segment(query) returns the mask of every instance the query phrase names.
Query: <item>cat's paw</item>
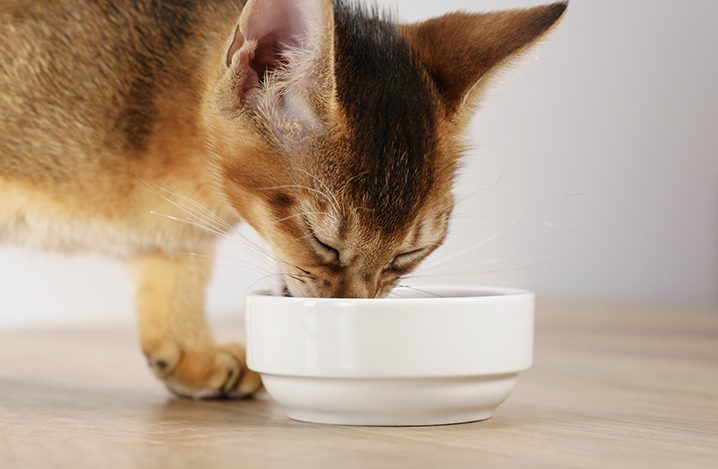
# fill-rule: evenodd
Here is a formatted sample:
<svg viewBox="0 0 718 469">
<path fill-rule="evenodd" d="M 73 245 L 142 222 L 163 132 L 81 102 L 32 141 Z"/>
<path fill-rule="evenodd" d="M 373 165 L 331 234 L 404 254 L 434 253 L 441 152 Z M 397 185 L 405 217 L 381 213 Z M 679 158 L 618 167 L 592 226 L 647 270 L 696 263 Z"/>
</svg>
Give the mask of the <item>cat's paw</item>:
<svg viewBox="0 0 718 469">
<path fill-rule="evenodd" d="M 148 363 L 154 374 L 165 383 L 169 390 L 180 396 L 196 399 L 243 398 L 251 396 L 262 387 L 261 380 L 258 374 L 248 369 L 246 365 L 244 348 L 241 344 L 231 343 L 221 347 L 202 349 L 183 349 L 172 344 L 165 344 L 151 352 L 146 352 Z"/>
</svg>

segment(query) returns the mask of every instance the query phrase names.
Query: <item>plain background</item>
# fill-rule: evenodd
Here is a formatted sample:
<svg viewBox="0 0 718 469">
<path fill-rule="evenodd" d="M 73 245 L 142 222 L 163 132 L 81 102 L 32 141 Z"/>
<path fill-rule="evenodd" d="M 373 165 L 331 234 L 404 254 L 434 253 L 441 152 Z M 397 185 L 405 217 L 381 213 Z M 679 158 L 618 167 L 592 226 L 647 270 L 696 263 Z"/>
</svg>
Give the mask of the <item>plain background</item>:
<svg viewBox="0 0 718 469">
<path fill-rule="evenodd" d="M 573 0 L 562 24 L 537 49 L 498 77 L 470 129 L 471 149 L 456 191 L 459 201 L 449 240 L 407 284 L 450 283 L 480 283 L 527 287 L 543 295 L 718 307 L 718 53 L 718 2 L 707 0 L 672 2 L 641 0 Z M 124 265 L 104 258 L 44 255 L 8 246 L 0 247 L 0 326 L 23 326 L 133 320 L 132 287 Z M 244 292 L 264 285 L 263 274 L 244 268 L 238 260 L 254 260 L 237 242 L 224 241 L 210 295 L 210 312 L 215 315 L 241 312 Z M 540 4 L 526 1 L 380 0 L 405 21 L 415 21 L 458 9 L 478 11 Z"/>
</svg>

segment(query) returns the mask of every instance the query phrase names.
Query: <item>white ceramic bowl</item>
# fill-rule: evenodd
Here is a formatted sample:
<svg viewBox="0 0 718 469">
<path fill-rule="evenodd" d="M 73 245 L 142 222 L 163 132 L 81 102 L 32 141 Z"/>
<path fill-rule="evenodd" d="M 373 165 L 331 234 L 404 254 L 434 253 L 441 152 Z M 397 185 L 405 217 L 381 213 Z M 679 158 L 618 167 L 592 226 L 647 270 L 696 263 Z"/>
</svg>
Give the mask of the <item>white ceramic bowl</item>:
<svg viewBox="0 0 718 469">
<path fill-rule="evenodd" d="M 422 286 L 421 291 L 404 288 L 394 290 L 398 298 L 374 299 L 339 299 L 293 298 L 256 294 L 247 297 L 247 334 L 248 366 L 262 375 L 267 392 L 287 411 L 290 418 L 309 422 L 356 425 L 430 425 L 456 423 L 488 419 L 513 390 L 519 372 L 531 367 L 533 351 L 534 296 L 531 292 L 507 288 Z"/>
</svg>

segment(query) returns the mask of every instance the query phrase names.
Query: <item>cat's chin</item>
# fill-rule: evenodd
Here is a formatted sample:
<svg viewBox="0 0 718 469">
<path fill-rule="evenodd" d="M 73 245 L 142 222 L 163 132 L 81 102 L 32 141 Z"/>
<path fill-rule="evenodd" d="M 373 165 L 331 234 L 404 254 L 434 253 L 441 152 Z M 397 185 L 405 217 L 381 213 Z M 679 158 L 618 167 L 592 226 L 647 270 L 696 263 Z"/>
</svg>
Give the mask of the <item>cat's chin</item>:
<svg viewBox="0 0 718 469">
<path fill-rule="evenodd" d="M 291 293 L 288 284 L 285 280 L 281 275 L 277 275 L 270 290 L 273 296 L 291 297 L 295 296 Z"/>
<path fill-rule="evenodd" d="M 293 297 L 293 296 L 286 282 L 282 280 L 276 283 L 274 287 L 272 292 L 274 296 Z"/>
</svg>

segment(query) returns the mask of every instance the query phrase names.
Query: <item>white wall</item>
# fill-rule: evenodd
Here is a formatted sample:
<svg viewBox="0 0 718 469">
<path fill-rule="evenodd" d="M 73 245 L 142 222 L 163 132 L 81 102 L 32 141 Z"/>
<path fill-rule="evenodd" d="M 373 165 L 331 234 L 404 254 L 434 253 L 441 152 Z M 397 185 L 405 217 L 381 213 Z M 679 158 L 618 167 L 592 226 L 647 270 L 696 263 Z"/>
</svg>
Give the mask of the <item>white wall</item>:
<svg viewBox="0 0 718 469">
<path fill-rule="evenodd" d="M 547 41 L 499 80 L 470 129 L 475 148 L 470 154 L 457 192 L 462 199 L 449 242 L 427 262 L 427 266 L 479 244 L 478 248 L 422 273 L 436 276 L 410 279 L 413 283 L 480 282 L 522 286 L 552 295 L 718 305 L 718 57 L 714 49 L 718 41 L 718 1 L 657 2 L 648 0 L 572 0 L 566 19 Z M 110 260 L 51 256 L 5 247 L 0 248 L 0 325 L 43 324 L 132 319 L 131 285 L 122 267 Z M 235 259 L 248 257 L 241 247 L 228 242 L 223 246 L 211 294 L 212 312 L 241 311 L 243 292 L 263 274 L 245 270 Z M 386 0 L 379 3 L 398 6 L 400 18 L 416 20 L 455 9 L 484 10 L 542 3 L 537 1 Z"/>
</svg>

